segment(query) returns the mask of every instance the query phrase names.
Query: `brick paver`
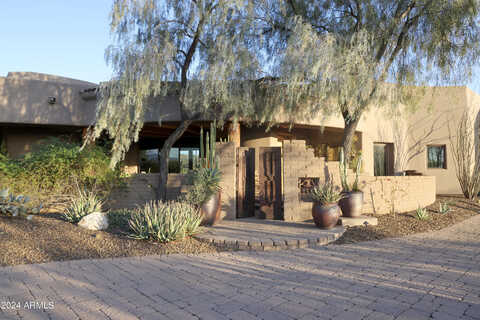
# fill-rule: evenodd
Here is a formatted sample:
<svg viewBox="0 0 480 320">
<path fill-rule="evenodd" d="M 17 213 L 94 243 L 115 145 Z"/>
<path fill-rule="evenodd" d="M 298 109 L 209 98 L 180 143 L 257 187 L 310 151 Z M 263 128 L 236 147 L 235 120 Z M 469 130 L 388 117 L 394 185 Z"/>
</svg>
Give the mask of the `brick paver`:
<svg viewBox="0 0 480 320">
<path fill-rule="evenodd" d="M 267 251 L 313 247 L 325 245 L 338 239 L 345 231 L 344 227 L 338 226 L 328 230 L 316 228 L 312 222 L 292 222 L 273 220 L 264 220 L 253 218 L 247 218 L 236 220 L 224 220 L 212 227 L 201 227 L 200 233 L 194 236 L 199 240 L 210 242 L 219 247 L 240 250 Z"/>
<path fill-rule="evenodd" d="M 480 215 L 462 223 L 435 233 L 349 245 L 330 245 L 325 247 L 267 252 L 240 252 L 195 256 L 158 256 L 96 260 L 86 260 L 0 268 L 0 299 L 3 309 L 0 313 L 0 319 L 221 319 L 458 319 L 471 320 L 480 319 Z"/>
</svg>

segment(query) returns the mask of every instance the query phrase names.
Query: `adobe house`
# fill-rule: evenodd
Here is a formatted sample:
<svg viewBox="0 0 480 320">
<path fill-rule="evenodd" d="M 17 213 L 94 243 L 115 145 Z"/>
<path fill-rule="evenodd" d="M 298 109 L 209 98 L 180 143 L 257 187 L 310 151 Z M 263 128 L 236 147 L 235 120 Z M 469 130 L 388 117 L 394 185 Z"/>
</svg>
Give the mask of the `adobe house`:
<svg viewBox="0 0 480 320">
<path fill-rule="evenodd" d="M 426 94 L 420 105 L 429 105 L 398 120 L 375 108 L 365 114 L 357 129 L 354 149 L 362 153 L 363 161 L 361 180 L 365 196 L 364 212 L 381 214 L 390 212 L 393 206 L 398 212 L 411 210 L 434 203 L 436 194 L 461 194 L 455 171 L 453 159 L 450 151 L 448 125 L 454 129 L 464 109 L 478 115 L 480 96 L 466 87 L 429 88 L 433 94 Z M 260 206 L 266 218 L 292 220 L 309 220 L 311 204 L 304 200 L 310 182 L 330 178 L 339 181 L 338 152 L 342 136 L 343 120 L 340 115 L 326 118 L 319 117 L 305 122 L 296 122 L 290 131 L 289 124 L 279 124 L 266 133 L 264 127 L 228 124 L 218 132 L 218 148 L 223 174 L 223 210 L 226 217 L 232 219 L 256 215 Z M 14 72 L 0 78 L 0 142 L 11 157 L 19 157 L 30 151 L 33 145 L 48 136 L 68 135 L 81 141 L 84 130 L 95 121 L 96 84 L 52 75 Z M 126 172 L 130 173 L 129 188 L 112 196 L 111 205 L 115 207 L 131 207 L 155 198 L 155 189 L 158 184 L 158 151 L 166 138 L 176 127 L 180 119 L 179 109 L 174 99 L 166 99 L 155 111 L 148 113 L 138 142 L 132 146 L 123 164 Z M 192 125 L 170 152 L 168 196 L 173 199 L 183 190 L 184 175 L 192 166 L 199 153 L 199 129 L 208 124 L 199 122 Z M 403 151 L 413 156 L 400 170 L 412 175 L 400 176 L 396 171 Z M 158 126 L 159 111 L 162 116 L 162 125 Z M 404 131 L 399 134 L 400 123 Z"/>
</svg>

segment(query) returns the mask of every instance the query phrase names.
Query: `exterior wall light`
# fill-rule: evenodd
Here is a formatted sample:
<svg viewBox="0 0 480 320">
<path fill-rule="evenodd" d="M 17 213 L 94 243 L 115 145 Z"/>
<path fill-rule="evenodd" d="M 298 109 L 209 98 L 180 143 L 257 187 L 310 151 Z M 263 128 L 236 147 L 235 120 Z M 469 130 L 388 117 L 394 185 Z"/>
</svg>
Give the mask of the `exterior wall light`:
<svg viewBox="0 0 480 320">
<path fill-rule="evenodd" d="M 53 105 L 54 104 L 56 103 L 56 97 L 54 97 L 50 96 L 49 98 L 48 96 L 48 103 Z"/>
</svg>

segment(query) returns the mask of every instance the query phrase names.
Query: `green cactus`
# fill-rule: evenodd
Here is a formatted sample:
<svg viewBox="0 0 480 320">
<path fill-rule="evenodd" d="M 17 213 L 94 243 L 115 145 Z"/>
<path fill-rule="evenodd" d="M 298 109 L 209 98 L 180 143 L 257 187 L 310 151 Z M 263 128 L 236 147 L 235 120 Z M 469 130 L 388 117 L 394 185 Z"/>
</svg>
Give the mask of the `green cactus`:
<svg viewBox="0 0 480 320">
<path fill-rule="evenodd" d="M 200 166 L 204 168 L 210 168 L 212 169 L 219 168 L 219 163 L 218 159 L 216 155 L 216 120 L 210 124 L 210 131 L 206 134 L 204 139 L 203 127 L 201 128 L 200 135 Z"/>
<path fill-rule="evenodd" d="M 360 191 L 361 191 L 359 187 L 358 188 L 359 176 L 359 172 L 361 171 L 362 159 L 362 155 L 360 154 L 358 158 L 357 165 L 355 171 L 355 180 L 351 187 L 350 184 L 349 186 L 347 179 L 347 168 L 348 166 L 346 160 L 345 162 L 345 157 L 343 147 L 340 151 L 340 175 L 343 192 Z"/>
</svg>

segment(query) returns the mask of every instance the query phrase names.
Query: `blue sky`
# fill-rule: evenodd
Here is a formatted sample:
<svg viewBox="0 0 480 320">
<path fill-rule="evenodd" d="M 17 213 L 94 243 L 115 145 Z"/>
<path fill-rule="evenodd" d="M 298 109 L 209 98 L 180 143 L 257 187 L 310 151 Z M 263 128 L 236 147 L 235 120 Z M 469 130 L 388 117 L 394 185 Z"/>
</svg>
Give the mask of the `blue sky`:
<svg viewBox="0 0 480 320">
<path fill-rule="evenodd" d="M 105 64 L 104 53 L 105 49 L 111 42 L 109 31 L 109 14 L 113 0 L 83 0 L 79 1 L 67 0 L 0 0 L 0 28 L 1 32 L 0 41 L 0 76 L 5 76 L 10 71 L 28 71 L 52 74 L 98 83 L 107 80 L 111 77 L 111 69 Z M 477 75 L 468 86 L 480 93 L 480 71 Z"/>
<path fill-rule="evenodd" d="M 112 0 L 83 0 L 79 1 L 65 0 L 0 0 L 0 42 L 0 76 L 5 76 L 10 71 L 28 71 L 54 74 L 94 82 L 108 80 L 112 73 L 105 63 L 104 54 L 105 48 L 110 44 L 109 23 L 109 14 L 112 4 Z"/>
</svg>

